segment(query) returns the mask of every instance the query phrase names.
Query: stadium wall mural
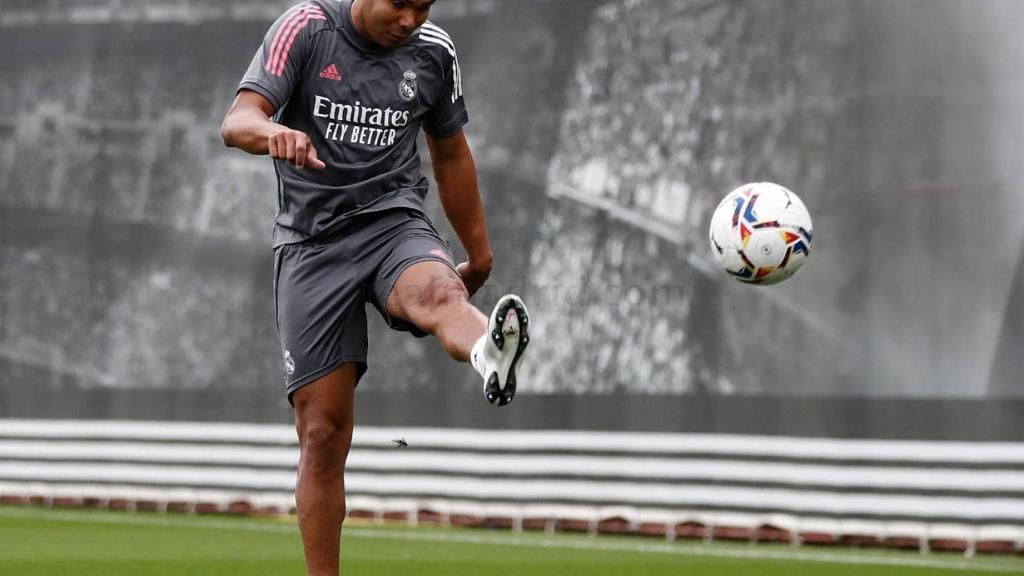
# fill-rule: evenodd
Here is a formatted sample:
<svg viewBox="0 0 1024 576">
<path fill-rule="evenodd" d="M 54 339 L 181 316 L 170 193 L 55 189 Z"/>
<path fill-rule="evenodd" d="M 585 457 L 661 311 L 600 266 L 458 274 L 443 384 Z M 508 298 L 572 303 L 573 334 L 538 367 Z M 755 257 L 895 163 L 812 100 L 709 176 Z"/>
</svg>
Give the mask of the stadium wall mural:
<svg viewBox="0 0 1024 576">
<path fill-rule="evenodd" d="M 898 438 L 1024 439 L 1024 394 L 1024 202 L 1020 157 L 1024 140 L 1024 46 L 1014 38 L 1024 7 L 1014 0 L 861 2 L 738 1 L 440 0 L 434 16 L 457 41 L 470 117 L 467 132 L 477 160 L 497 264 L 491 283 L 474 299 L 486 310 L 502 292 L 519 291 L 534 313 L 531 353 L 516 405 L 496 412 L 482 400 L 475 372 L 449 360 L 435 342 L 392 332 L 372 313 L 370 370 L 357 395 L 357 420 L 379 425 L 690 431 Z M 289 2 L 254 1 L 232 6 L 156 0 L 129 7 L 110 1 L 0 2 L 0 275 L 0 417 L 101 418 L 288 422 L 272 301 L 271 223 L 276 206 L 271 163 L 222 146 L 218 128 L 238 81 L 267 27 Z M 706 223 L 719 198 L 743 181 L 778 181 L 800 194 L 815 220 L 812 259 L 792 281 L 769 289 L 738 285 L 712 266 Z M 430 217 L 455 245 L 435 194 Z"/>
</svg>

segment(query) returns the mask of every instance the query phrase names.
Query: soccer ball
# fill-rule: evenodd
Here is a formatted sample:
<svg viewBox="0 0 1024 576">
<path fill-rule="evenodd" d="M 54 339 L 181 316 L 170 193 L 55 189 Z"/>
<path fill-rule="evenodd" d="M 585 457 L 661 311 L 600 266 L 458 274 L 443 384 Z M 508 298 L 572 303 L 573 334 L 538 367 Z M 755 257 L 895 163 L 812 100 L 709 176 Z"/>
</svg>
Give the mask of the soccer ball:
<svg viewBox="0 0 1024 576">
<path fill-rule="evenodd" d="M 741 186 L 728 194 L 721 202 L 712 215 L 709 235 L 713 255 L 718 264 L 732 277 L 744 283 L 764 285 L 775 284 L 792 276 L 802 265 L 809 255 L 812 239 L 812 223 L 808 211 L 797 195 L 783 187 L 772 183 L 754 183 Z"/>
</svg>

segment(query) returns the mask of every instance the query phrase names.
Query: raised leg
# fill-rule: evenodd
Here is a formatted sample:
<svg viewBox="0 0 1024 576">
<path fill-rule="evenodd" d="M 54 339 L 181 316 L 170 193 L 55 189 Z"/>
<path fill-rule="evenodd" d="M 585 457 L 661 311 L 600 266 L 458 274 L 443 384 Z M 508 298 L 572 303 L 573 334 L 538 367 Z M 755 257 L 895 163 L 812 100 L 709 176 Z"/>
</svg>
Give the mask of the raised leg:
<svg viewBox="0 0 1024 576">
<path fill-rule="evenodd" d="M 445 350 L 458 361 L 470 361 L 483 378 L 485 399 L 492 404 L 502 406 L 511 402 L 516 392 L 516 367 L 529 342 L 527 327 L 529 319 L 525 304 L 515 295 L 505 295 L 498 300 L 490 319 L 469 302 L 467 291 L 461 279 L 451 268 L 439 262 L 425 261 L 413 265 L 403 272 L 388 298 L 388 312 L 392 317 L 406 320 L 438 338 Z"/>
<path fill-rule="evenodd" d="M 487 330 L 487 317 L 470 302 L 468 293 L 460 277 L 449 267 L 443 263 L 431 260 L 417 263 L 404 270 L 388 297 L 387 308 L 389 316 L 408 321 L 437 338 L 448 353 L 456 360 L 464 362 L 469 360 L 469 354 L 474 344 Z"/>
</svg>

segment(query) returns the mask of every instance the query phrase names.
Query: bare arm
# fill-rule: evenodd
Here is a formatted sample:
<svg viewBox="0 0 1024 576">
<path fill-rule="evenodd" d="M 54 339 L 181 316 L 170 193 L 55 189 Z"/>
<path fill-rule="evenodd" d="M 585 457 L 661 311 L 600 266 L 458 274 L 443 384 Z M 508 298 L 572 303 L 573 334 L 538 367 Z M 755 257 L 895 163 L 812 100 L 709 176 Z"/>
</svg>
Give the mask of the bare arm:
<svg viewBox="0 0 1024 576">
<path fill-rule="evenodd" d="M 300 169 L 308 164 L 312 168 L 321 169 L 327 166 L 317 156 L 316 150 L 312 147 L 309 137 L 304 133 L 273 122 L 269 119 L 275 112 L 272 103 L 259 93 L 249 90 L 240 90 L 222 123 L 221 134 L 226 146 L 239 148 L 251 154 L 263 155 L 268 154 L 274 158 L 285 159 Z"/>
<path fill-rule="evenodd" d="M 467 253 L 468 261 L 458 265 L 457 269 L 471 295 L 481 287 L 489 276 L 493 262 L 493 256 L 487 234 L 485 216 L 478 189 L 475 163 L 462 130 L 454 135 L 440 140 L 427 135 L 427 139 L 440 198 L 444 211 Z"/>
</svg>

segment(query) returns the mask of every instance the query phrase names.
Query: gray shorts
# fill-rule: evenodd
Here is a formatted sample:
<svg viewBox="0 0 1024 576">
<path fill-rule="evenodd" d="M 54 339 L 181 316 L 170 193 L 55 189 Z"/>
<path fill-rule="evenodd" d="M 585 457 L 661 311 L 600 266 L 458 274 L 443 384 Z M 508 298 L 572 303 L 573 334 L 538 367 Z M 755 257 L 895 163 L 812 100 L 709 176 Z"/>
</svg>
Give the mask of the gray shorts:
<svg viewBox="0 0 1024 576">
<path fill-rule="evenodd" d="M 347 222 L 339 231 L 298 243 L 280 246 L 275 251 L 275 295 L 277 323 L 283 357 L 284 381 L 289 402 L 296 390 L 327 374 L 345 362 L 358 362 L 356 383 L 367 370 L 367 331 L 366 302 L 372 303 L 392 329 L 410 332 L 418 338 L 427 334 L 410 323 L 389 317 L 386 306 L 390 293 L 402 272 L 411 265 L 426 260 L 442 261 L 454 269 L 450 246 L 439 235 L 424 214 L 408 209 L 393 209 L 359 216 Z"/>
</svg>

